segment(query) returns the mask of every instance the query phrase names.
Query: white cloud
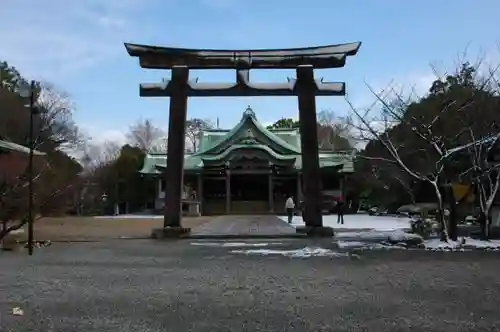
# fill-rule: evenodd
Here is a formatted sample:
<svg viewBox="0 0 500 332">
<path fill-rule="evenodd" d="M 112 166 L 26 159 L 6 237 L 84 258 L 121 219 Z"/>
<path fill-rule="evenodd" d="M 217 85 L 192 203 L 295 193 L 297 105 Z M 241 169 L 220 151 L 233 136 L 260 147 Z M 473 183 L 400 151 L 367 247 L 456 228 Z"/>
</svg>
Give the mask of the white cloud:
<svg viewBox="0 0 500 332">
<path fill-rule="evenodd" d="M 126 23 L 125 20 L 124 20 L 120 18 L 107 16 L 103 16 L 98 18 L 98 23 L 104 27 L 116 28 L 120 28 L 124 27 Z"/>
<path fill-rule="evenodd" d="M 106 1 L 90 0 L 72 0 L 70 6 L 66 1 L 58 0 L 37 1 L 27 0 L 15 0 L 2 5 L 2 18 L 0 22 L 0 39 L 2 43 L 0 50 L 0 59 L 6 61 L 19 68 L 23 74 L 32 78 L 42 78 L 54 81 L 62 76 L 75 73 L 99 62 L 122 55 L 124 51 L 120 44 L 124 39 L 134 35 L 134 19 L 138 9 L 143 3 L 136 0 L 110 0 Z"/>
<path fill-rule="evenodd" d="M 152 0 L 147 3 L 137 0 L 72 0 L 70 4 L 66 1 L 58 0 L 35 1 L 31 0 L 18 0 L 2 2 L 1 9 L 2 17 L 0 21 L 0 61 L 6 61 L 17 68 L 26 78 L 45 80 L 58 84 L 65 79 L 76 77 L 78 73 L 102 62 L 126 55 L 122 42 L 137 35 L 141 10 L 156 4 L 156 0 Z M 121 144 L 125 143 L 125 130 L 115 129 L 88 124 L 78 124 L 82 131 L 91 138 L 92 143 L 99 144 L 109 140 Z"/>
<path fill-rule="evenodd" d="M 107 128 L 103 128 L 98 126 L 87 124 L 80 124 L 79 127 L 82 134 L 88 139 L 89 143 L 97 145 L 101 145 L 106 142 L 110 142 L 115 143 L 121 146 L 127 142 L 127 138 L 126 135 L 128 131 L 128 128 L 121 129 L 113 128 L 114 129 Z"/>
<path fill-rule="evenodd" d="M 125 131 L 115 130 L 106 130 L 108 131 L 104 131 L 101 135 L 92 137 L 92 140 L 98 142 L 104 142 L 108 141 L 111 142 L 115 142 L 121 145 L 125 144 L 127 140 Z"/>
</svg>

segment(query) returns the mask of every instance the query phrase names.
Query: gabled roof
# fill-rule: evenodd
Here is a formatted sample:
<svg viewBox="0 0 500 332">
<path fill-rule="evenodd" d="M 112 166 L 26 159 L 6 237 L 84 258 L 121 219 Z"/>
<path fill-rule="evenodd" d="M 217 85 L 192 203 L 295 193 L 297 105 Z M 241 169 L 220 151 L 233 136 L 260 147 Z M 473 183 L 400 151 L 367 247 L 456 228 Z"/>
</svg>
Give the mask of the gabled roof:
<svg viewBox="0 0 500 332">
<path fill-rule="evenodd" d="M 215 155 L 205 155 L 201 156 L 204 166 L 219 166 L 224 165 L 228 162 L 232 162 L 233 160 L 237 160 L 241 161 L 247 159 L 266 159 L 274 165 L 281 166 L 294 167 L 298 155 L 284 155 L 277 153 L 267 145 L 259 144 L 253 141 L 249 144 L 231 144 L 229 147 L 219 154 Z"/>
<path fill-rule="evenodd" d="M 233 157 L 233 153 L 265 153 L 272 160 L 278 164 L 288 165 L 298 170 L 302 169 L 302 163 L 300 133 L 298 128 L 268 129 L 258 122 L 253 111 L 249 107 L 244 113 L 239 123 L 232 130 L 216 129 L 204 130 L 201 134 L 199 146 L 199 151 L 193 154 L 184 154 L 184 169 L 194 171 L 202 169 L 206 166 L 229 160 Z M 343 173 L 350 173 L 354 171 L 353 163 L 354 155 L 352 151 L 346 152 L 319 151 L 319 158 L 320 168 L 334 168 Z M 167 154 L 149 154 L 145 157 L 144 166 L 140 172 L 146 174 L 160 174 L 167 164 Z"/>
<path fill-rule="evenodd" d="M 278 134 L 269 130 L 257 121 L 255 114 L 250 108 L 247 108 L 238 124 L 231 131 L 217 130 L 206 130 L 201 133 L 200 144 L 200 150 L 194 155 L 220 154 L 223 149 L 236 142 L 239 139 L 245 136 L 245 132 L 250 129 L 253 135 L 262 137 L 268 139 L 269 143 L 278 149 L 278 153 L 285 155 L 293 155 L 301 153 L 299 135 L 298 129 L 284 131 Z"/>
</svg>

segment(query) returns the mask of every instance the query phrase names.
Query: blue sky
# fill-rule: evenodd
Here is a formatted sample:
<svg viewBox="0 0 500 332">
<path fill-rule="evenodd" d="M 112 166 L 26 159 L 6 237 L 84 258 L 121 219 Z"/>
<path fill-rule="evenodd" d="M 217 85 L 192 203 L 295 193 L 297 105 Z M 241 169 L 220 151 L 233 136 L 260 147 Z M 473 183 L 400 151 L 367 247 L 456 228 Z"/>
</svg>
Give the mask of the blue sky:
<svg viewBox="0 0 500 332">
<path fill-rule="evenodd" d="M 158 126 L 168 128 L 168 100 L 160 98 L 139 98 L 139 82 L 156 82 L 169 75 L 167 71 L 144 70 L 139 67 L 137 59 L 129 57 L 124 48 L 123 42 L 202 48 L 285 48 L 362 41 L 362 46 L 357 56 L 349 58 L 347 66 L 341 69 L 318 71 L 316 75 L 332 81 L 346 81 L 350 99 L 357 105 L 367 104 L 371 98 L 364 81 L 378 89 L 392 81 L 424 91 L 433 78 L 430 62 L 443 71 L 451 67 L 466 49 L 469 57 L 475 59 L 480 53 L 492 62 L 498 59 L 500 2 L 492 0 L 472 1 L 459 0 L 441 1 L 352 0 L 348 1 L 318 0 L 303 1 L 293 0 L 248 1 L 244 0 L 44 0 L 4 0 L 1 5 L 2 17 L 0 21 L 0 60 L 6 60 L 20 69 L 27 77 L 48 80 L 70 94 L 76 105 L 75 119 L 87 133 L 97 140 L 122 139 L 129 125 L 139 118 L 149 118 Z M 215 120 L 219 116 L 221 127 L 230 127 L 238 121 L 247 105 L 251 105 L 261 122 L 270 123 L 282 117 L 297 117 L 297 100 L 291 97 L 249 98 L 189 99 L 188 116 Z M 348 107 L 341 96 L 317 99 L 318 110 L 329 109 L 340 115 L 348 114 Z M 282 81 L 294 71 L 256 71 L 250 75 L 254 81 Z M 221 81 L 234 80 L 234 73 L 230 71 L 196 72 L 190 75 L 204 81 Z"/>
</svg>

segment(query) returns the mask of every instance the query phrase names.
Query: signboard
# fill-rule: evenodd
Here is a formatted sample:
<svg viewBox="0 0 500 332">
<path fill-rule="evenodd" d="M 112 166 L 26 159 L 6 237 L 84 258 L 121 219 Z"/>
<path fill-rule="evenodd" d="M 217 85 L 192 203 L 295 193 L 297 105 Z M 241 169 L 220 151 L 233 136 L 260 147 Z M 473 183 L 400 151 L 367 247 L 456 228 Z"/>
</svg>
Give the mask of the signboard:
<svg viewBox="0 0 500 332">
<path fill-rule="evenodd" d="M 465 201 L 471 203 L 475 201 L 475 197 L 473 187 L 472 189 L 470 185 L 460 184 L 452 184 L 452 187 L 456 202 L 457 201 L 461 201 L 467 194 L 467 199 L 466 197 Z"/>
</svg>

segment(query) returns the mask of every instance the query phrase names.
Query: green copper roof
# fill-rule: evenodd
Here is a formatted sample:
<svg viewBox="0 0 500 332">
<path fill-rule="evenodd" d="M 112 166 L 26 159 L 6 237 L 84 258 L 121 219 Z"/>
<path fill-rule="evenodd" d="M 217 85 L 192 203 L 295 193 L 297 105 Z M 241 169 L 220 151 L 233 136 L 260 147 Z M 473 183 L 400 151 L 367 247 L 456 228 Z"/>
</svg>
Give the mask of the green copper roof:
<svg viewBox="0 0 500 332">
<path fill-rule="evenodd" d="M 166 167 L 167 162 L 167 158 L 166 154 L 149 154 L 146 155 L 142 169 L 141 168 L 140 173 L 147 174 L 159 174 L 162 172 L 157 168 L 162 168 Z M 184 168 L 189 170 L 193 170 L 202 168 L 203 164 L 202 160 L 200 156 L 195 156 L 192 154 L 186 154 L 184 161 Z"/>
<path fill-rule="evenodd" d="M 266 128 L 258 122 L 253 111 L 249 107 L 244 113 L 240 121 L 233 129 L 228 132 L 220 131 L 202 131 L 200 139 L 200 150 L 196 153 L 197 155 L 214 154 L 218 154 L 222 152 L 222 150 L 235 143 L 240 139 L 247 137 L 249 133 L 264 144 L 272 146 L 278 153 L 286 155 L 300 154 L 300 141 L 298 146 L 292 145 L 282 138 Z"/>
<path fill-rule="evenodd" d="M 294 161 L 297 156 L 295 155 L 282 155 L 277 153 L 273 150 L 267 146 L 262 144 L 253 144 L 249 145 L 245 144 L 233 144 L 223 152 L 217 155 L 206 155 L 200 158 L 204 161 L 211 161 L 224 159 L 224 160 L 234 152 L 238 150 L 243 150 L 247 149 L 252 150 L 262 150 L 266 152 L 272 158 L 276 160 L 283 160 Z"/>
<path fill-rule="evenodd" d="M 342 166 L 342 168 L 338 171 L 341 173 L 353 173 L 354 169 L 353 158 L 352 154 L 344 153 L 320 153 L 319 158 L 321 168 L 336 168 Z M 145 159 L 143 168 L 140 172 L 144 174 L 161 174 L 161 169 L 166 167 L 167 163 L 167 155 L 147 155 Z M 186 155 L 184 166 L 185 170 L 195 171 L 203 168 L 203 158 L 207 159 L 211 157 L 205 157 L 190 155 Z M 298 155 L 291 158 L 295 158 L 294 168 L 298 170 L 302 169 L 302 155 Z"/>
<path fill-rule="evenodd" d="M 213 162 L 230 160 L 235 153 L 244 153 L 254 150 L 269 156 L 270 160 L 291 165 L 298 170 L 302 169 L 302 163 L 300 134 L 298 129 L 279 129 L 269 130 L 258 122 L 253 111 L 249 107 L 244 113 L 241 120 L 232 130 L 214 129 L 202 131 L 200 136 L 199 151 L 193 154 L 185 154 L 184 169 L 192 171 L 200 170 L 205 166 L 204 161 L 213 164 Z M 354 172 L 353 163 L 354 156 L 352 152 L 344 153 L 319 151 L 320 168 L 340 168 L 339 172 L 350 173 Z M 166 167 L 168 157 L 164 154 L 148 154 L 145 159 L 143 168 L 140 172 L 146 174 L 160 174 L 162 169 Z"/>
</svg>

